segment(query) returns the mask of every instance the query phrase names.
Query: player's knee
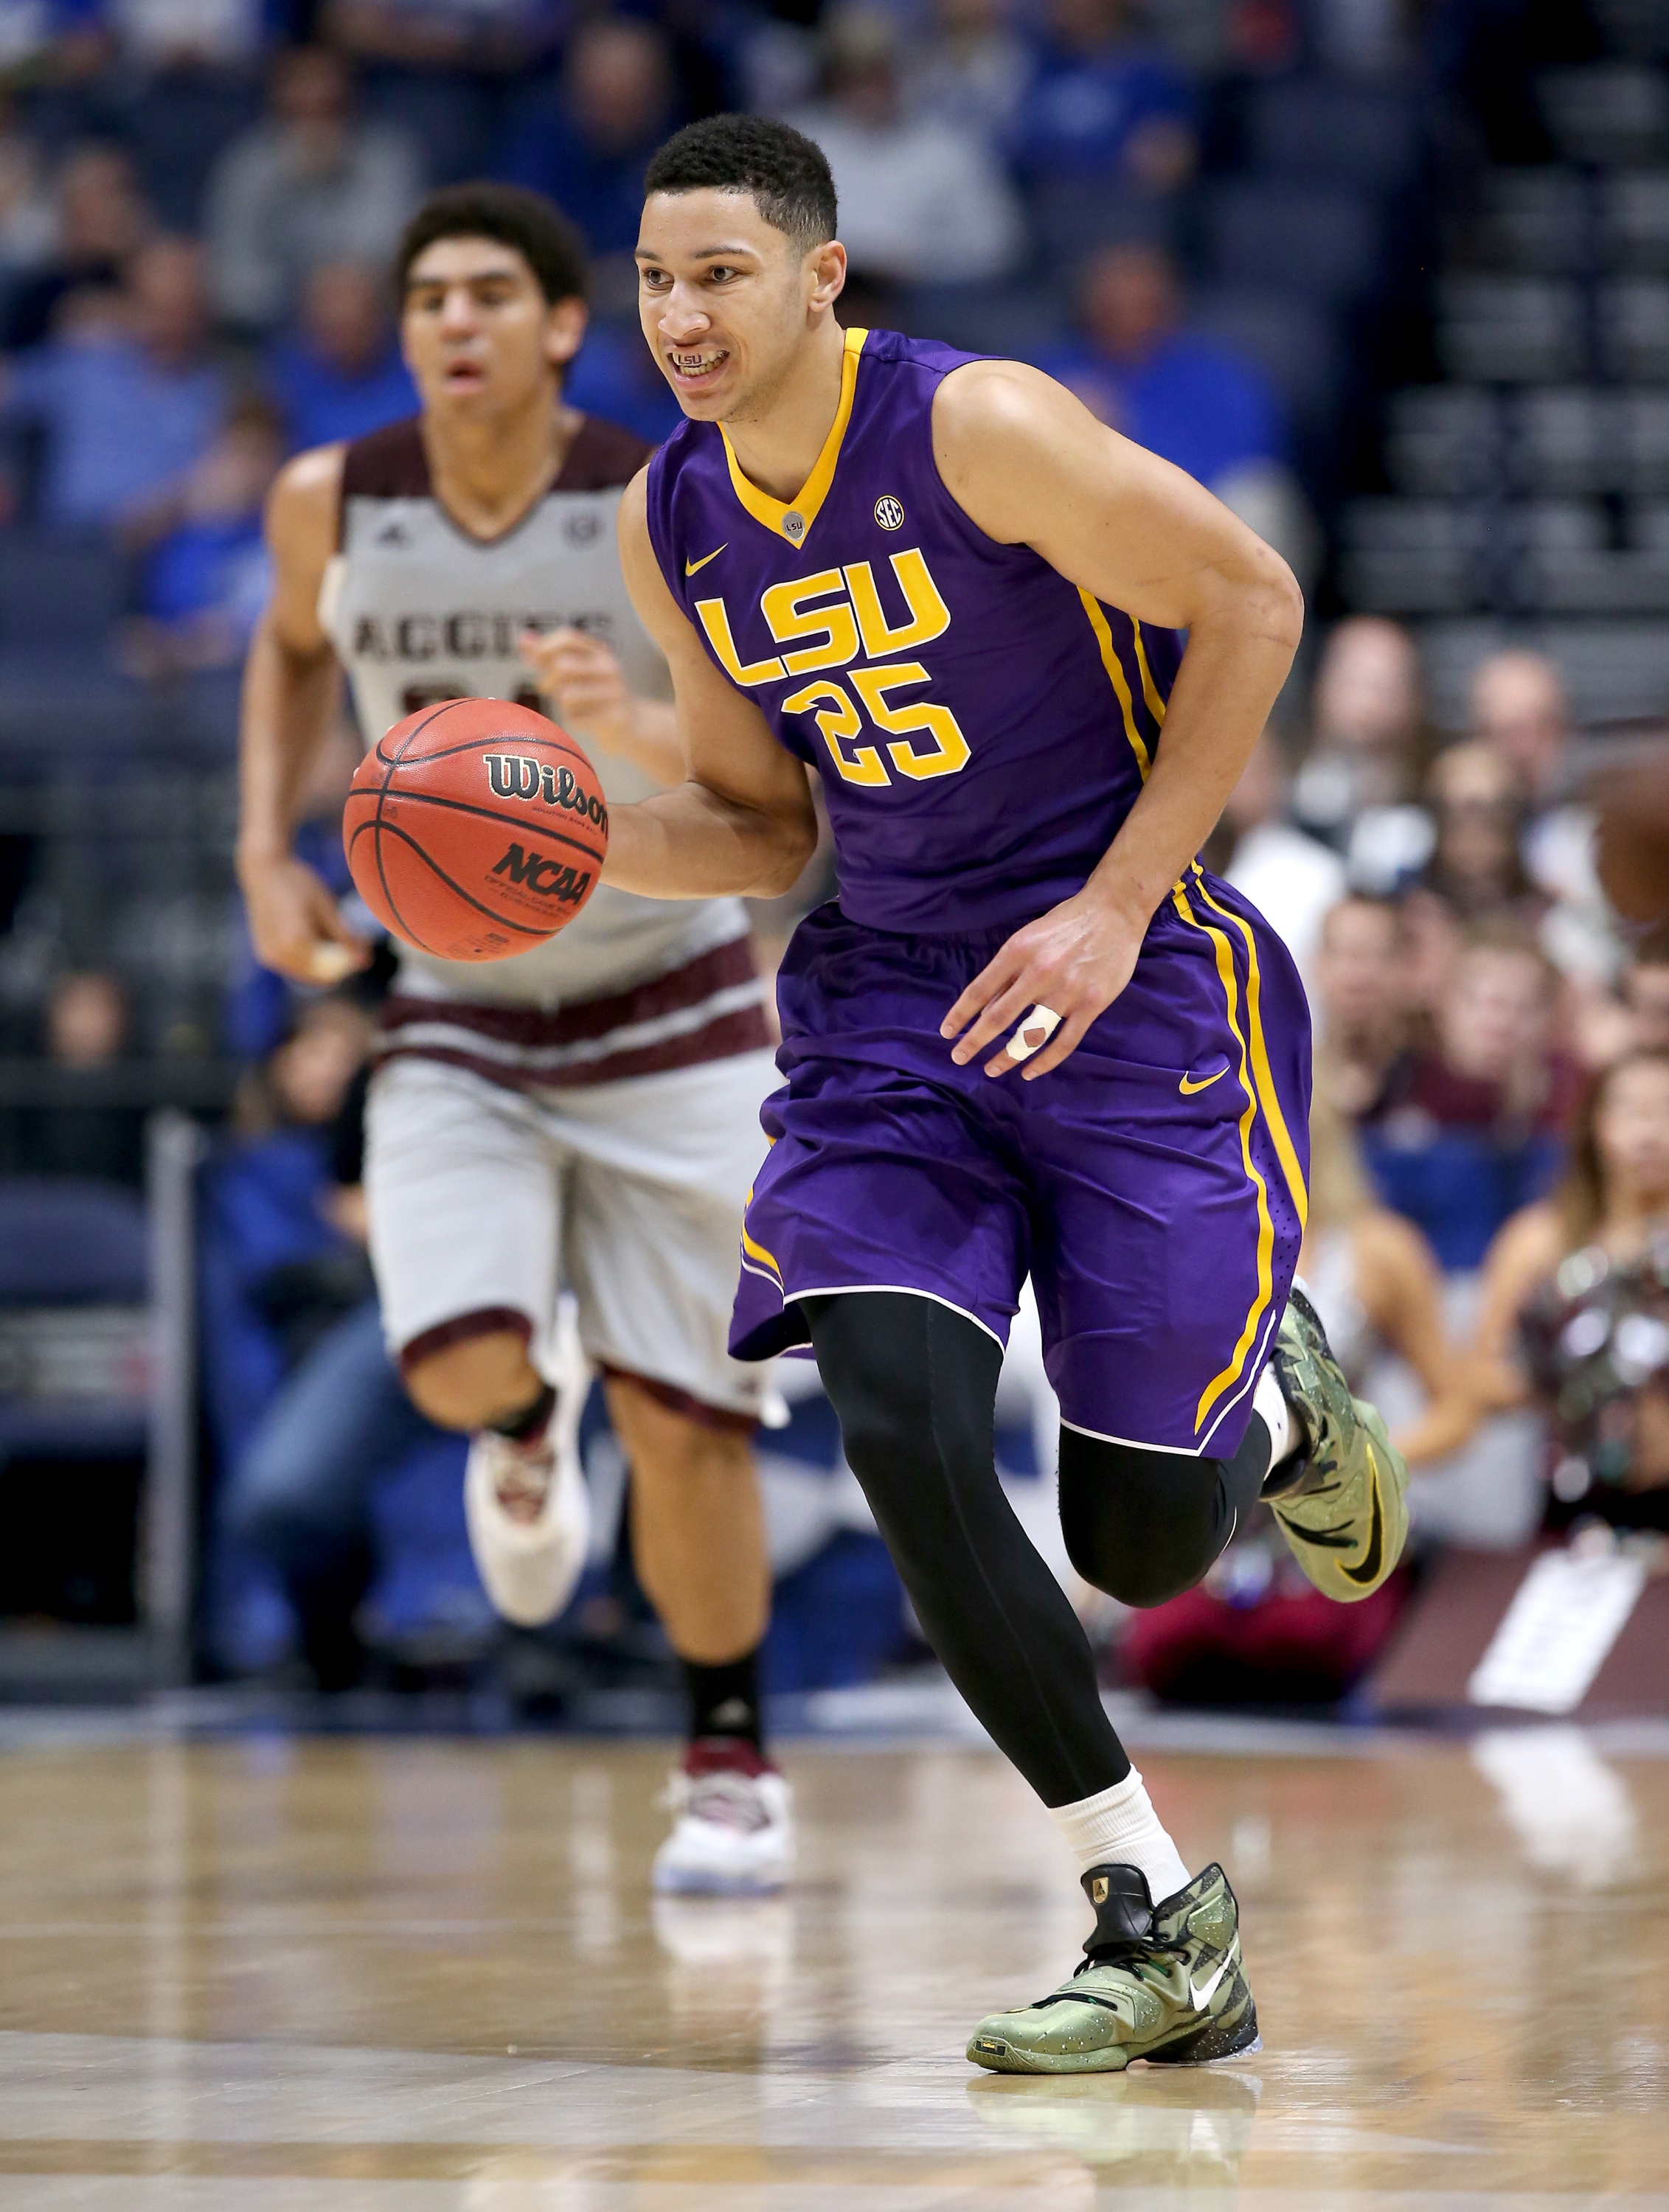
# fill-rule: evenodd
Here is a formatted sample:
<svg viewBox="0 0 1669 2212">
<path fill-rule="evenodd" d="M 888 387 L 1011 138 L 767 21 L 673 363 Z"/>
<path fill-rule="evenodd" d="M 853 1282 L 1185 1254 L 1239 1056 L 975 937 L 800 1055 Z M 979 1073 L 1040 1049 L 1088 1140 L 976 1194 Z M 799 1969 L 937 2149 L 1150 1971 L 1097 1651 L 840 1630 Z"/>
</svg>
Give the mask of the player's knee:
<svg viewBox="0 0 1669 2212">
<path fill-rule="evenodd" d="M 449 1342 L 417 1357 L 403 1356 L 400 1368 L 407 1394 L 420 1412 L 439 1426 L 466 1433 L 513 1417 L 537 1395 L 542 1381 L 527 1356 L 526 1338 L 520 1331 L 497 1328 Z"/>
<path fill-rule="evenodd" d="M 1165 1602 L 1196 1583 L 1212 1559 L 1213 1504 L 1218 1485 L 1219 1462 L 1095 1438 L 1063 1428 L 1061 1441 L 1059 1509 L 1065 1547 L 1075 1570 L 1093 1587 L 1133 1607 L 1148 1607 Z"/>
</svg>

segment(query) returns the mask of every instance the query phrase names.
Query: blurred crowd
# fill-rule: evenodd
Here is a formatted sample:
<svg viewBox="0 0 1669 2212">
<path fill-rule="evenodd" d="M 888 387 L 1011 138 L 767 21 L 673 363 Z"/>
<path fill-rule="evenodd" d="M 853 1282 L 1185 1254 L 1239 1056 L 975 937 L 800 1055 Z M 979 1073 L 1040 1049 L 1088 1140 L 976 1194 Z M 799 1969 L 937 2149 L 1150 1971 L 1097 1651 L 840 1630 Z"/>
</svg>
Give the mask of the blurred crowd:
<svg viewBox="0 0 1669 2212">
<path fill-rule="evenodd" d="M 1358 1388 L 1385 1404 L 1412 1465 L 1421 1541 L 1509 1547 L 1546 1522 L 1669 1532 L 1669 930 L 1620 915 L 1599 880 L 1600 799 L 1557 666 L 1523 647 L 1476 659 L 1464 731 L 1436 725 L 1416 635 L 1377 616 L 1332 620 L 1325 537 L 1378 391 L 1422 367 L 1416 269 L 1437 185 L 1476 145 L 1518 161 L 1534 70 L 1586 52 L 1572 9 L 1486 0 L 0 0 L 0 549 L 23 547 L 14 573 L 109 584 L 122 682 L 175 702 L 217 683 L 210 765 L 229 763 L 236 669 L 269 584 L 260 509 L 284 457 L 411 411 L 387 266 L 403 222 L 429 186 L 487 173 L 549 191 L 583 229 L 594 258 L 593 323 L 568 387 L 575 403 L 659 439 L 678 416 L 636 330 L 630 259 L 648 155 L 679 122 L 733 105 L 786 115 L 829 153 L 853 265 L 845 315 L 1035 360 L 1100 416 L 1204 481 L 1289 556 L 1321 610 L 1289 718 L 1263 738 L 1205 855 L 1270 917 L 1300 964 L 1317 1025 L 1313 1206 L 1302 1266 Z M 372 1018 L 358 994 L 299 997 L 204 944 L 201 905 L 174 926 L 147 890 L 157 971 L 210 977 L 225 1053 L 246 1067 L 204 1181 L 204 1389 L 217 1495 L 208 1600 L 224 1665 L 256 1664 L 291 1634 L 314 1680 L 334 1686 L 363 1668 L 355 1619 L 378 1568 L 377 1485 L 404 1482 L 408 1537 L 426 1465 L 454 1495 L 456 1447 L 407 1412 L 381 1352 L 364 1249 L 356 1144 Z M 52 1079 L 0 1115 L 0 1170 L 139 1182 L 148 1091 L 121 1086 L 136 1052 L 213 1052 L 206 1021 L 135 1003 L 132 928 L 104 968 L 30 920 L 45 838 L 0 829 L 0 1008 L 30 1007 L 21 1044 Z M 1349 1686 L 1391 1632 L 1408 1580 L 1349 1610 L 1294 1587 L 1269 1530 L 1252 1526 L 1198 1593 L 1111 1630 L 1112 1665 L 1174 1694 L 1331 1695 Z M 799 1402 L 771 1477 L 783 1588 L 823 1559 L 847 1640 L 804 1663 L 806 1680 L 844 1679 L 899 1648 L 898 1593 L 873 1553 L 825 1422 Z M 441 1519 L 413 1617 L 485 1632 L 459 1531 Z M 1047 1392 L 1024 1328 L 1008 1389 L 1011 1466 L 1032 1480 L 1052 1464 Z M 335 815 L 354 752 L 346 732 L 313 793 L 306 855 L 341 885 Z M 35 731 L 36 647 L 0 604 L 0 700 Z M 624 1558 L 586 1601 L 643 1623 Z M 49 570 L 45 550 L 69 545 L 116 564 Z M 72 640 L 38 581 L 42 626 Z"/>
</svg>

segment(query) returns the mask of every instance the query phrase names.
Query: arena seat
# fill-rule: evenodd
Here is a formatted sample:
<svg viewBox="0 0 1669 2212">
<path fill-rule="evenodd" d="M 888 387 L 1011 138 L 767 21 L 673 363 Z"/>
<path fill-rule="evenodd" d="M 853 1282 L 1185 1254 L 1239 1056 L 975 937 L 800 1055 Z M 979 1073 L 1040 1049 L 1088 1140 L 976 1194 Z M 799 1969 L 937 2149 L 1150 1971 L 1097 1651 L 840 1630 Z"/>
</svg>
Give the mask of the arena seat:
<svg viewBox="0 0 1669 2212">
<path fill-rule="evenodd" d="M 1358 192 L 1248 177 L 1209 188 L 1202 214 L 1207 268 L 1216 282 L 1275 289 L 1329 306 L 1345 306 L 1372 293 L 1382 271 L 1380 219 L 1372 201 Z"/>
<path fill-rule="evenodd" d="M 1399 90 L 1306 76 L 1257 88 L 1252 94 L 1246 126 L 1250 166 L 1265 173 L 1354 186 L 1373 191 L 1392 190 L 1408 179 L 1418 163 L 1421 129 L 1416 106 Z"/>
</svg>

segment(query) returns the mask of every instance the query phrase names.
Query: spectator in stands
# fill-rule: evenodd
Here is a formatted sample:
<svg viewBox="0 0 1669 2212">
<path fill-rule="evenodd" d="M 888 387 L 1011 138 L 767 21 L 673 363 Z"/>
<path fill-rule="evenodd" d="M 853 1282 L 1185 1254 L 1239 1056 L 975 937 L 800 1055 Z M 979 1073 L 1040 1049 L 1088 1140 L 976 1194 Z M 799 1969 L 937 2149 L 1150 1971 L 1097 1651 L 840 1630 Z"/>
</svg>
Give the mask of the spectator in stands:
<svg viewBox="0 0 1669 2212">
<path fill-rule="evenodd" d="M 1045 356 L 1041 365 L 1075 392 L 1098 417 L 1187 471 L 1212 490 L 1303 572 L 1313 568 L 1314 526 L 1290 464 L 1289 433 L 1282 401 L 1262 367 L 1229 346 L 1188 328 L 1180 275 L 1173 255 L 1156 242 L 1132 240 L 1099 249 L 1085 264 L 1078 285 L 1080 341 Z"/>
<path fill-rule="evenodd" d="M 1194 95 L 1186 78 L 1164 51 L 1138 35 L 1131 0 L 1050 0 L 1039 65 L 1016 121 L 1014 146 L 1021 174 L 1032 186 L 1089 185 L 1108 198 L 1160 199 L 1175 192 L 1192 173 L 1197 154 Z"/>
<path fill-rule="evenodd" d="M 1425 723 L 1423 685 L 1417 648 L 1402 625 L 1379 616 L 1356 616 L 1337 623 L 1324 650 L 1312 691 L 1312 746 L 1294 789 L 1294 813 L 1300 824 L 1345 854 L 1354 884 L 1381 894 L 1395 890 L 1426 861 L 1432 846 L 1432 825 L 1415 803 L 1430 750 Z"/>
<path fill-rule="evenodd" d="M 309 276 L 321 266 L 349 261 L 385 265 L 420 191 L 423 179 L 416 149 L 401 131 L 356 118 L 348 64 L 328 48 L 304 47 L 285 51 L 274 62 L 271 83 L 271 117 L 232 145 L 213 170 L 208 192 L 207 225 L 215 303 L 226 321 L 251 333 L 267 334 L 295 312 Z"/>
<path fill-rule="evenodd" d="M 329 264 L 314 271 L 306 285 L 297 333 L 280 342 L 270 361 L 266 380 L 283 415 L 287 449 L 291 453 L 340 440 L 350 440 L 417 411 L 417 396 L 399 351 L 385 270 L 352 263 Z"/>
<path fill-rule="evenodd" d="M 1489 916 L 1509 921 L 1528 940 L 1536 939 L 1549 903 L 1531 882 L 1524 866 L 1521 848 L 1528 797 L 1512 765 L 1485 744 L 1470 741 L 1453 745 L 1438 756 L 1427 781 L 1426 796 L 1432 827 L 1431 855 L 1402 901 L 1408 989 L 1411 1003 L 1425 1012 L 1434 1011 L 1445 990 L 1467 923 Z"/>
<path fill-rule="evenodd" d="M 824 95 L 792 119 L 822 147 L 831 163 L 840 202 L 842 237 L 858 276 L 905 283 L 972 283 L 999 276 L 1013 266 L 1025 241 L 1022 210 L 991 145 L 976 129 L 905 112 L 901 33 L 895 15 L 860 1 L 830 13 L 823 31 Z"/>
<path fill-rule="evenodd" d="M 207 449 L 225 415 L 226 375 L 211 354 L 200 250 L 187 240 L 161 237 L 139 250 L 131 264 L 114 319 L 67 331 L 15 361 L 0 389 L 8 415 L 41 425 L 46 439 L 40 508 L 44 520 L 62 527 L 108 526 L 131 522 L 151 503 L 169 495 Z"/>
<path fill-rule="evenodd" d="M 54 1075 L 52 1091 L 41 1103 L 8 1109 L 3 1144 L 8 1173 L 84 1176 L 138 1187 L 143 1180 L 144 1111 L 121 1099 L 111 1079 L 128 1045 L 129 1012 L 125 992 L 118 976 L 103 969 L 80 969 L 59 975 L 47 996 L 39 1049 Z"/>
<path fill-rule="evenodd" d="M 1318 1092 L 1311 1121 L 1310 1208 L 1299 1266 L 1352 1389 L 1374 1398 L 1388 1358 L 1405 1363 L 1422 1395 L 1419 1410 L 1394 1427 L 1393 1439 L 1413 1471 L 1427 1467 L 1465 1443 L 1477 1421 L 1472 1398 L 1445 1325 L 1442 1282 L 1431 1249 L 1413 1225 L 1374 1200 L 1348 1121 Z M 1213 1701 L 1335 1698 L 1343 1693 L 1384 1647 L 1407 1595 L 1404 1573 L 1361 1605 L 1342 1609 L 1322 1600 L 1296 1566 L 1264 1506 L 1239 1530 L 1203 1585 L 1166 1605 L 1132 1615 L 1120 1653 L 1133 1678 L 1162 1695 Z"/>
<path fill-rule="evenodd" d="M 1489 655 L 1478 664 L 1471 685 L 1471 726 L 1477 739 L 1510 765 L 1528 793 L 1528 808 L 1520 838 L 1525 867 L 1532 884 L 1552 905 L 1543 939 L 1550 956 L 1565 973 L 1590 982 L 1608 981 L 1616 975 L 1617 945 L 1595 865 L 1596 813 L 1574 798 L 1569 788 L 1572 732 L 1568 692 L 1556 665 L 1544 654 L 1517 648 Z"/>
<path fill-rule="evenodd" d="M 933 0 L 929 34 L 908 69 L 910 107 L 990 146 L 1008 143 L 1034 69 L 1032 52 L 1014 26 L 1014 0 Z"/>
<path fill-rule="evenodd" d="M 1353 894 L 1341 900 L 1322 920 L 1314 964 L 1315 988 L 1313 1003 L 1317 1036 L 1316 1085 L 1343 1115 L 1356 1120 L 1374 1111 L 1409 1042 L 1410 1013 L 1404 990 L 1401 925 L 1398 909 L 1388 901 Z"/>
<path fill-rule="evenodd" d="M 562 76 L 552 94 L 528 112 L 497 173 L 551 196 L 583 231 L 594 260 L 616 264 L 601 271 L 603 291 L 624 289 L 624 270 L 636 246 L 643 206 L 643 178 L 649 157 L 674 121 L 674 93 L 668 40 L 657 26 L 634 17 L 604 17 L 582 23 L 570 44 Z M 635 271 L 629 296 L 635 297 Z"/>
<path fill-rule="evenodd" d="M 1535 942 L 1507 922 L 1474 924 L 1464 941 L 1437 1008 L 1431 1043 L 1400 1055 L 1364 1120 L 1364 1149 L 1384 1200 L 1421 1226 L 1449 1271 L 1477 1268 L 1494 1234 L 1514 1210 L 1544 1193 L 1559 1170 L 1568 1127 L 1581 1087 L 1581 1071 L 1550 1044 L 1558 977 Z"/>
<path fill-rule="evenodd" d="M 168 512 L 153 517 L 156 535 L 144 559 L 140 588 L 141 614 L 125 635 L 125 654 L 137 673 L 156 679 L 194 670 L 232 667 L 241 662 L 271 587 L 271 571 L 261 529 L 265 500 L 283 456 L 280 422 L 269 402 L 252 397 L 235 405 L 217 437 L 186 479 Z"/>
<path fill-rule="evenodd" d="M 1325 920 L 1345 895 L 1345 871 L 1337 854 L 1293 825 L 1286 817 L 1291 780 L 1277 740 L 1267 729 L 1260 738 L 1225 808 L 1224 823 L 1234 842 L 1217 871 L 1259 908 L 1287 945 L 1310 991 Z"/>
<path fill-rule="evenodd" d="M 237 70 L 257 61 L 268 37 L 268 12 L 262 0 L 121 0 L 108 11 L 121 59 L 131 70 L 146 76 L 182 75 L 195 70 Z"/>
<path fill-rule="evenodd" d="M 56 238 L 35 266 L 13 282 L 0 301 L 0 348 L 13 353 L 39 344 L 48 337 L 56 311 L 67 296 L 90 291 L 113 295 L 121 285 L 130 262 L 153 228 L 153 219 L 140 191 L 131 159 L 125 150 L 108 143 L 88 143 L 72 149 L 60 167 L 54 185 L 50 223 Z"/>
<path fill-rule="evenodd" d="M 1500 1407 L 1539 1400 L 1553 1415 L 1556 1439 L 1550 1512 L 1555 1524 L 1591 1514 L 1620 1527 L 1669 1529 L 1669 1050 L 1650 1048 L 1632 1051 L 1596 1078 L 1575 1126 L 1569 1167 L 1556 1192 L 1508 1222 L 1489 1251 L 1475 1354 L 1480 1398 Z"/>
<path fill-rule="evenodd" d="M 355 1614 L 373 1579 L 375 1563 L 371 1500 L 375 1484 L 420 1446 L 445 1440 L 411 1406 L 383 1343 L 380 1312 L 361 1261 L 367 1235 L 362 1178 L 363 1069 L 337 1094 L 328 1155 L 317 1204 L 343 1241 L 322 1277 L 320 1318 L 250 1433 L 234 1467 L 222 1510 L 228 1535 L 264 1561 L 280 1580 L 295 1619 L 301 1654 L 320 1690 L 349 1688 L 362 1677 L 367 1659 Z M 292 1280 L 285 1298 L 308 1295 L 305 1276 Z M 362 1292 L 343 1309 L 349 1287 Z"/>
</svg>

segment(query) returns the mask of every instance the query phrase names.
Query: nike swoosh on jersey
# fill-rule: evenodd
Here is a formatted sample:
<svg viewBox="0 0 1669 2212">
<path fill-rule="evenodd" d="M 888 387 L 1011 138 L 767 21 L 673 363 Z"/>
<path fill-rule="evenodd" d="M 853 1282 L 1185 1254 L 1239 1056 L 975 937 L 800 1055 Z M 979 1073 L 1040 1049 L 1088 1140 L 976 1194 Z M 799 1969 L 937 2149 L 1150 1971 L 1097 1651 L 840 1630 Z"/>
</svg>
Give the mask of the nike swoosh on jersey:
<svg viewBox="0 0 1669 2212">
<path fill-rule="evenodd" d="M 1185 1096 L 1192 1095 L 1209 1086 L 1227 1073 L 1227 1062 L 1224 1066 L 1206 1077 L 1197 1080 L 1185 1073 L 1179 1082 L 1179 1088 L 1181 1094 Z"/>
<path fill-rule="evenodd" d="M 1190 1979 L 1190 1990 L 1193 2008 L 1197 2012 L 1203 2010 L 1232 1964 L 1231 1957 L 1225 1956 L 1206 1982 L 1200 1984 Z"/>
<path fill-rule="evenodd" d="M 1373 1495 L 1372 1518 L 1367 1549 L 1360 1565 L 1355 1567 L 1341 1566 L 1340 1571 L 1346 1578 L 1362 1585 L 1371 1584 L 1380 1573 L 1383 1546 L 1383 1518 L 1378 1469 L 1375 1462 L 1372 1478 Z"/>
<path fill-rule="evenodd" d="M 685 564 L 685 573 L 686 579 L 692 576 L 727 549 L 727 542 L 701 558 L 692 561 L 687 558 Z"/>
</svg>

